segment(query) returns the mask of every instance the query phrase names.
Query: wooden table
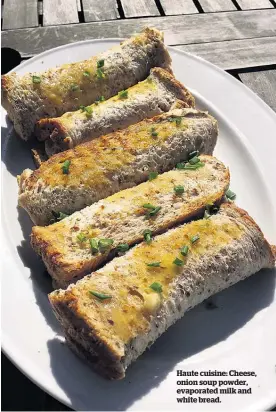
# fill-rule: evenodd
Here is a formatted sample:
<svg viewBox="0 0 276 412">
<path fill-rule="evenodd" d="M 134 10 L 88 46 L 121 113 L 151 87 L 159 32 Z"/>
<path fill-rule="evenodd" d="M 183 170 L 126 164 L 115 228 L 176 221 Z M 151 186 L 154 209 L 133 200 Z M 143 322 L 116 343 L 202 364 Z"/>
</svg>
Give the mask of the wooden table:
<svg viewBox="0 0 276 412">
<path fill-rule="evenodd" d="M 2 47 L 13 49 L 20 53 L 18 60 L 12 59 L 10 50 L 2 49 L 3 72 L 10 69 L 13 62 L 16 64 L 46 50 L 71 42 L 83 40 L 116 37 L 126 37 L 146 26 L 154 26 L 165 32 L 165 40 L 168 45 L 193 53 L 206 59 L 226 70 L 253 90 L 276 112 L 276 0 L 6 0 L 2 1 Z M 2 410 L 69 410 L 39 389 L 26 378 L 3 356 L 2 385 Z"/>
</svg>

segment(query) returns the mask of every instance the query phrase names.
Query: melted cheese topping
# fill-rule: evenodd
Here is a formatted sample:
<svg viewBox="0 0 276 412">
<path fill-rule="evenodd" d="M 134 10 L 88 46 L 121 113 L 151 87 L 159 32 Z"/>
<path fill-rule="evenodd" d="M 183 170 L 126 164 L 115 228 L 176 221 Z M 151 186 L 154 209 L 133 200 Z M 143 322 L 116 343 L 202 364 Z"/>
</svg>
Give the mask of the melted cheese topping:
<svg viewBox="0 0 276 412">
<path fill-rule="evenodd" d="M 140 333 L 147 332 L 151 318 L 172 290 L 172 286 L 176 278 L 185 272 L 185 267 L 193 267 L 200 257 L 212 254 L 212 256 L 235 239 L 239 239 L 242 235 L 244 230 L 242 225 L 226 217 L 215 216 L 211 218 L 192 222 L 158 237 L 150 244 L 143 243 L 130 251 L 126 256 L 113 260 L 102 269 L 77 284 L 72 290 L 73 294 L 78 297 L 78 307 L 86 316 L 90 313 L 97 316 L 106 330 L 107 336 L 119 339 L 126 344 Z M 113 297 L 110 299 L 100 301 L 89 294 L 89 290 L 105 293 Z M 149 287 L 154 281 L 161 284 L 163 290 L 161 296 Z M 180 248 L 187 244 L 190 249 L 186 258 L 180 254 Z M 173 262 L 176 257 L 184 261 L 184 266 L 176 266 Z M 160 267 L 148 267 L 146 263 L 161 261 Z M 197 234 L 201 237 L 196 243 L 191 244 L 191 237 Z M 158 298 L 154 298 L 153 294 L 158 294 Z"/>
</svg>

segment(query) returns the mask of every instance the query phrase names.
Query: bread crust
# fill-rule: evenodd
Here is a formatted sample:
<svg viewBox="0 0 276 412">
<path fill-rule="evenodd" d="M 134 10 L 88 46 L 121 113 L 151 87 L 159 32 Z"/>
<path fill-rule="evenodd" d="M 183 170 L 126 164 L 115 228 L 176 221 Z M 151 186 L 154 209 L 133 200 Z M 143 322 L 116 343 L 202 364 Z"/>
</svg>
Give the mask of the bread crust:
<svg viewBox="0 0 276 412">
<path fill-rule="evenodd" d="M 191 109 L 179 108 L 153 118 L 144 120 L 123 130 L 110 134 L 80 145 L 75 148 L 53 156 L 33 172 L 29 170 L 24 171 L 19 179 L 19 203 L 28 213 L 35 224 L 40 225 L 48 225 L 53 218 L 52 211 L 70 214 L 128 187 L 132 187 L 148 179 L 149 172 L 156 172 L 161 173 L 172 169 L 177 163 L 187 159 L 189 153 L 196 150 L 204 154 L 212 154 L 217 138 L 217 123 L 215 119 L 206 113 Z M 68 174 L 64 174 L 62 166 L 66 159 L 70 162 L 70 169 Z M 152 128 L 157 132 L 157 136 L 151 135 Z M 180 124 L 176 123 L 177 118 L 181 120 Z"/>
<path fill-rule="evenodd" d="M 2 76 L 2 103 L 14 125 L 15 130 L 24 141 L 32 137 L 36 122 L 42 118 L 60 116 L 64 113 L 78 109 L 82 105 L 87 106 L 103 95 L 106 99 L 146 78 L 153 67 L 162 67 L 171 72 L 171 60 L 163 41 L 163 34 L 155 29 L 146 28 L 142 33 L 124 41 L 120 45 L 87 60 L 70 64 L 66 64 L 40 73 L 29 73 L 23 76 L 19 76 L 13 73 Z M 103 75 L 99 75 L 97 64 L 99 60 L 104 60 Z M 34 83 L 33 76 L 37 77 Z"/>
<path fill-rule="evenodd" d="M 45 151 L 49 157 L 55 154 L 74 147 L 79 144 L 89 141 L 97 137 L 125 128 L 146 118 L 150 118 L 159 114 L 169 111 L 171 107 L 178 99 L 182 101 L 185 107 L 194 107 L 195 103 L 194 99 L 190 92 L 168 72 L 161 68 L 154 68 L 147 79 L 133 86 L 127 90 L 127 98 L 121 98 L 118 95 L 102 102 L 88 106 L 85 111 L 81 110 L 66 113 L 62 116 L 57 118 L 41 119 L 36 126 L 36 135 L 39 140 L 47 140 L 45 143 Z"/>
<path fill-rule="evenodd" d="M 34 249 L 42 258 L 55 283 L 55 287 L 66 288 L 70 283 L 75 282 L 101 265 L 114 256 L 117 247 L 121 244 L 133 245 L 143 240 L 143 230 L 151 229 L 153 235 L 163 232 L 169 228 L 195 217 L 203 216 L 206 204 L 219 204 L 230 184 L 229 170 L 219 161 L 211 156 L 204 155 L 199 158 L 206 166 L 195 171 L 175 170 L 160 175 L 155 179 L 125 190 L 107 198 L 48 227 L 35 226 L 32 230 L 31 239 L 31 244 Z M 94 254 L 90 252 L 89 238 L 112 238 L 113 244 L 107 252 Z M 145 209 L 141 206 L 145 203 L 162 206 L 160 212 L 151 219 L 145 219 Z M 185 194 L 179 195 L 175 194 L 174 187 L 183 184 Z M 77 239 L 81 235 L 86 237 L 82 243 Z"/>
<path fill-rule="evenodd" d="M 247 213 L 233 204 L 226 203 L 221 206 L 219 213 L 206 220 L 193 221 L 156 237 L 151 245 L 141 244 L 135 247 L 124 256 L 116 258 L 101 269 L 87 276 L 66 290 L 60 290 L 50 293 L 49 299 L 62 326 L 67 340 L 71 348 L 102 374 L 110 379 L 123 378 L 127 367 L 151 345 L 166 329 L 183 316 L 185 312 L 212 295 L 249 276 L 263 268 L 274 268 L 275 259 L 271 248 L 257 225 Z M 186 241 L 194 233 L 200 234 L 199 240 L 190 246 L 190 250 L 185 259 L 185 265 L 176 268 L 170 265 L 171 257 L 179 254 L 179 245 Z M 149 312 L 145 306 L 149 292 L 147 285 L 154 280 L 162 283 L 162 295 L 157 306 Z M 145 262 L 149 255 L 159 259 L 163 265 L 161 269 L 145 269 Z M 96 290 L 110 294 L 111 298 L 101 302 L 90 294 L 90 290 Z M 142 280 L 147 272 L 146 283 Z M 102 352 L 97 353 L 99 347 Z"/>
</svg>

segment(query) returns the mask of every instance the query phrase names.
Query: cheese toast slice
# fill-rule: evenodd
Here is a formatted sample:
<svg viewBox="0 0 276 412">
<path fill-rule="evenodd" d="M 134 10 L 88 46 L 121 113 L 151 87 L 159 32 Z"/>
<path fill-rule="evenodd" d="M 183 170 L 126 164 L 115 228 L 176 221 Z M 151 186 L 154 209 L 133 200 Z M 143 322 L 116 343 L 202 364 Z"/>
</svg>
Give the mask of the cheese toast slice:
<svg viewBox="0 0 276 412">
<path fill-rule="evenodd" d="M 164 332 L 188 310 L 212 295 L 249 276 L 263 268 L 272 268 L 276 265 L 272 248 L 265 239 L 260 229 L 247 213 L 233 204 L 223 204 L 219 212 L 208 219 L 203 219 L 186 224 L 158 236 L 149 244 L 144 242 L 134 247 L 123 256 L 114 259 L 102 268 L 72 285 L 66 290 L 58 290 L 51 293 L 49 298 L 57 317 L 61 323 L 69 346 L 91 366 L 109 379 L 119 379 L 124 377 L 127 367 L 136 359 Z"/>
</svg>

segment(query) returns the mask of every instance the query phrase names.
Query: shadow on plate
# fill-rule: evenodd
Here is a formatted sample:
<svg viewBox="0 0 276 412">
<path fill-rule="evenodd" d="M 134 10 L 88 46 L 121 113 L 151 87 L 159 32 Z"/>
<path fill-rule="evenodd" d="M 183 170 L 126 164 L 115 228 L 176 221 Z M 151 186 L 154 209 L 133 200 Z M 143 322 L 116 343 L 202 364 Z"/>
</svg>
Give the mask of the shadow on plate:
<svg viewBox="0 0 276 412">
<path fill-rule="evenodd" d="M 70 400 L 74 409 L 79 410 L 124 410 L 132 407 L 136 401 L 161 384 L 168 374 L 173 371 L 178 363 L 225 340 L 245 325 L 260 311 L 270 305 L 274 298 L 275 284 L 275 270 L 264 270 L 216 295 L 210 300 L 204 302 L 189 312 L 158 339 L 156 343 L 135 362 L 127 371 L 126 378 L 120 381 L 108 381 L 100 377 L 90 370 L 84 361 L 80 360 L 58 339 L 48 340 L 48 347 L 51 360 L 52 371 L 58 384 L 64 391 Z"/>
</svg>

